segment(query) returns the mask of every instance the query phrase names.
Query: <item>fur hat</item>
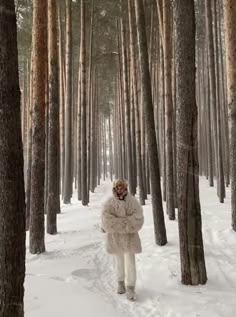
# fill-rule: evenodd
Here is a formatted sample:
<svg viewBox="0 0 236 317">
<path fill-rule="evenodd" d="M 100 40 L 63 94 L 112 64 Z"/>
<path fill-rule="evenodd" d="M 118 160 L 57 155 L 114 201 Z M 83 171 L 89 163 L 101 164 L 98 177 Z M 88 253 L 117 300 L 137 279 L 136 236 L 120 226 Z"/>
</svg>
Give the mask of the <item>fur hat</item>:
<svg viewBox="0 0 236 317">
<path fill-rule="evenodd" d="M 114 190 L 117 186 L 121 186 L 125 188 L 123 189 L 127 189 L 128 187 L 128 182 L 124 179 L 118 179 L 114 181 L 113 184 L 113 188 Z"/>
</svg>

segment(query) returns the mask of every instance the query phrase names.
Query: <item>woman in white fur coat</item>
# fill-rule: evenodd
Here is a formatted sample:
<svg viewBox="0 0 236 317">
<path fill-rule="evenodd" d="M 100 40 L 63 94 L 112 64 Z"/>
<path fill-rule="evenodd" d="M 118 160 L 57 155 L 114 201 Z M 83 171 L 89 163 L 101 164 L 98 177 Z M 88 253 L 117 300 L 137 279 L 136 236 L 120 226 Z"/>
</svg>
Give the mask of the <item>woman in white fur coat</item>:
<svg viewBox="0 0 236 317">
<path fill-rule="evenodd" d="M 122 179 L 118 179 L 113 184 L 113 196 L 108 199 L 104 205 L 102 212 L 102 231 L 106 233 L 106 246 L 107 252 L 114 255 L 116 268 L 116 275 L 118 284 L 117 291 L 118 294 L 122 294 L 126 292 L 127 298 L 130 300 L 135 300 L 136 269 L 135 258 L 135 254 L 140 253 L 142 251 L 140 238 L 138 232 L 142 227 L 144 221 L 142 208 L 136 198 L 128 193 L 128 185 L 126 181 Z"/>
</svg>

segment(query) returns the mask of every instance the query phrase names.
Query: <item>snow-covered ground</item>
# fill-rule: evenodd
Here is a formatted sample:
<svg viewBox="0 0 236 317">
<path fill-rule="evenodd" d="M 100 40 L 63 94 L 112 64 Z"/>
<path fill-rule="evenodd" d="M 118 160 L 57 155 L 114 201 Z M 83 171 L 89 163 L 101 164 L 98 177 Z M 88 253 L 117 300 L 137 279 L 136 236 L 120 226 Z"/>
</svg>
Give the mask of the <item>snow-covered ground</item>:
<svg viewBox="0 0 236 317">
<path fill-rule="evenodd" d="M 236 234 L 230 228 L 230 203 L 228 190 L 225 204 L 218 203 L 214 188 L 209 188 L 206 180 L 200 179 L 202 215 L 203 219 L 203 233 L 208 279 L 208 283 L 204 286 L 191 287 L 180 285 L 180 270 L 177 221 L 171 222 L 166 218 L 166 224 L 168 236 L 168 244 L 164 247 L 155 246 L 154 238 L 150 200 L 144 208 L 145 224 L 140 233 L 143 247 L 143 253 L 137 256 L 137 269 L 138 273 L 136 302 L 127 302 L 125 295 L 117 295 L 114 291 L 113 259 L 104 251 L 104 237 L 99 229 L 101 205 L 110 194 L 111 186 L 110 182 L 104 182 L 91 197 L 91 203 L 89 207 L 84 207 L 74 198 L 71 205 L 62 207 L 62 213 L 58 218 L 58 235 L 46 237 L 47 253 L 37 256 L 32 256 L 27 251 L 27 264 L 25 304 L 26 317 L 133 317 L 236 317 Z"/>
</svg>

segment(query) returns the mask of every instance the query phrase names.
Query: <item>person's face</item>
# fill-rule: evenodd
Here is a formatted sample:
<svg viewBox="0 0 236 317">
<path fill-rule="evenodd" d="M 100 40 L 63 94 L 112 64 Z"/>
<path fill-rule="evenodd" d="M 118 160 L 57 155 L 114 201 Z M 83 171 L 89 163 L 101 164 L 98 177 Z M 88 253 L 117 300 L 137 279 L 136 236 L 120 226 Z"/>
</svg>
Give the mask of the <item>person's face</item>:
<svg viewBox="0 0 236 317">
<path fill-rule="evenodd" d="M 124 194 L 122 193 L 125 191 L 124 187 L 119 185 L 119 186 L 116 187 L 116 191 L 118 195 Z"/>
</svg>

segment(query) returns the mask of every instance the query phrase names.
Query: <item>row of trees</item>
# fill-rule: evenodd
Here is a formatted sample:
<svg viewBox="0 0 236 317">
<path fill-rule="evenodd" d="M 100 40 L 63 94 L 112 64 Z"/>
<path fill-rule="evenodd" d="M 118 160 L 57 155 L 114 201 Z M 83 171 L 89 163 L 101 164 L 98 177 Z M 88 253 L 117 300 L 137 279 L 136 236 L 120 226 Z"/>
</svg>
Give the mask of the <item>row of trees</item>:
<svg viewBox="0 0 236 317">
<path fill-rule="evenodd" d="M 151 192 L 156 244 L 164 246 L 167 242 L 162 199 L 167 200 L 167 212 L 170 219 L 175 219 L 175 207 L 178 207 L 181 267 L 182 283 L 187 284 L 204 284 L 207 280 L 201 229 L 201 217 L 198 179 L 200 158 L 200 171 L 208 177 L 212 186 L 215 175 L 217 179 L 217 193 L 222 203 L 224 196 L 224 187 L 231 179 L 232 197 L 232 228 L 236 229 L 235 146 L 235 46 L 236 40 L 233 29 L 233 20 L 236 8 L 234 1 L 201 1 L 177 0 L 173 2 L 156 0 L 149 7 L 141 0 L 120 1 L 120 8 L 116 7 L 116 19 L 112 19 L 111 38 L 106 43 L 112 43 L 110 54 L 116 70 L 111 80 L 106 81 L 103 74 L 110 73 L 110 68 L 98 63 L 107 54 L 104 48 L 95 49 L 96 37 L 99 33 L 94 26 L 107 12 L 91 2 L 90 11 L 83 0 L 79 1 L 80 13 L 79 54 L 72 53 L 73 34 L 72 1 L 40 0 L 33 1 L 32 46 L 30 58 L 20 64 L 20 80 L 18 73 L 15 1 L 0 0 L 0 143 L 0 239 L 0 316 L 23 316 L 23 286 L 25 271 L 25 229 L 30 229 L 30 253 L 45 252 L 44 231 L 44 214 L 47 213 L 47 232 L 54 235 L 57 231 L 56 217 L 60 210 L 60 193 L 65 203 L 70 203 L 74 187 L 83 205 L 89 205 L 89 195 L 99 183 L 102 173 L 105 178 L 109 169 L 110 177 L 128 177 L 131 193 L 135 194 L 138 186 L 140 202 L 144 205 L 148 193 Z M 26 214 L 25 205 L 22 139 L 24 147 L 26 191 Z M 230 123 L 229 135 L 226 105 L 226 97 L 229 105 Z M 204 142 L 202 130 L 207 132 L 207 141 Z M 19 81 L 22 88 L 22 96 L 20 101 Z M 207 32 L 203 32 L 202 24 L 206 26 Z M 74 63 L 77 55 L 80 63 Z M 18 0 L 17 8 L 22 8 Z M 31 6 L 26 0 L 25 6 Z M 223 33 L 223 21 L 226 27 Z M 163 180 L 161 192 L 161 174 Z M 230 152 L 230 165 L 228 158 Z"/>
</svg>

